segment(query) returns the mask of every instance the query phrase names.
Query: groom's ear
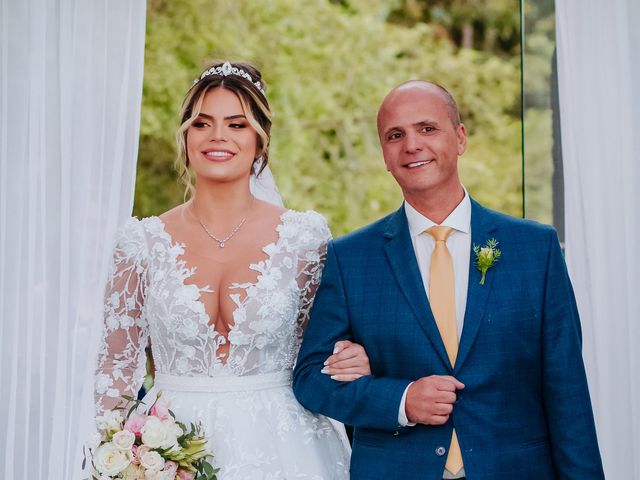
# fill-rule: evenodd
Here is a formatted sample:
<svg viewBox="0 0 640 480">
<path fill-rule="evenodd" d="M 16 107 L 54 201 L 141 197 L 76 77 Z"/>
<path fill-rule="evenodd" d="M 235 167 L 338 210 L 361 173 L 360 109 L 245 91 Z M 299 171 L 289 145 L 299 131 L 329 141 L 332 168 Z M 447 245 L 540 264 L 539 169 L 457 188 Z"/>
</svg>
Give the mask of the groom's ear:
<svg viewBox="0 0 640 480">
<path fill-rule="evenodd" d="M 461 156 L 466 151 L 467 143 L 467 134 L 465 125 L 461 122 L 456 129 L 457 143 L 458 149 L 457 147 L 458 156 Z"/>
</svg>

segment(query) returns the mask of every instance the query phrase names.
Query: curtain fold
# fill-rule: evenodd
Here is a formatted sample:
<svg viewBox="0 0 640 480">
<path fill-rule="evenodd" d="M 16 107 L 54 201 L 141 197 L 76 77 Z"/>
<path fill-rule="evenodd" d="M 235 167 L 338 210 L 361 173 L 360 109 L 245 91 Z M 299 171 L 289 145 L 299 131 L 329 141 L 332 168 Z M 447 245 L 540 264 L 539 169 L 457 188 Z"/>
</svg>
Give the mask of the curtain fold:
<svg viewBox="0 0 640 480">
<path fill-rule="evenodd" d="M 80 479 L 81 447 L 93 417 L 92 372 L 101 327 L 102 297 L 114 231 L 132 211 L 142 88 L 146 6 L 144 0 L 20 0 L 0 0 L 0 431 L 0 477 L 15 479 Z"/>
<path fill-rule="evenodd" d="M 640 478 L 640 335 L 640 214 L 640 190 L 636 185 L 640 177 L 640 65 L 640 31 L 636 28 L 640 15 L 640 3 L 635 0 L 613 0 L 605 5 L 595 0 L 556 2 L 558 60 L 566 209 L 566 258 L 576 293 L 583 326 L 584 350 L 601 451 L 607 478 Z"/>
</svg>

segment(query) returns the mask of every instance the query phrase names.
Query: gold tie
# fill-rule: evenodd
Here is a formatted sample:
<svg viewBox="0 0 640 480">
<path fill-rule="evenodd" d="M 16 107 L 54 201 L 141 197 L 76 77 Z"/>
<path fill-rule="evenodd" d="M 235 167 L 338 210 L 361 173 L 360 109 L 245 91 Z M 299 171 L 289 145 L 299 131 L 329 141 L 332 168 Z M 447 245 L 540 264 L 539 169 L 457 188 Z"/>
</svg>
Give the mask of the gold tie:
<svg viewBox="0 0 640 480">
<path fill-rule="evenodd" d="M 452 366 L 454 367 L 458 351 L 458 339 L 455 300 L 455 283 L 452 257 L 446 245 L 446 241 L 453 230 L 451 227 L 439 226 L 430 227 L 426 232 L 435 239 L 435 247 L 432 254 L 429 277 L 429 302 L 439 331 Z M 463 467 L 462 456 L 456 433 L 454 428 L 445 467 L 450 472 L 456 475 Z"/>
</svg>

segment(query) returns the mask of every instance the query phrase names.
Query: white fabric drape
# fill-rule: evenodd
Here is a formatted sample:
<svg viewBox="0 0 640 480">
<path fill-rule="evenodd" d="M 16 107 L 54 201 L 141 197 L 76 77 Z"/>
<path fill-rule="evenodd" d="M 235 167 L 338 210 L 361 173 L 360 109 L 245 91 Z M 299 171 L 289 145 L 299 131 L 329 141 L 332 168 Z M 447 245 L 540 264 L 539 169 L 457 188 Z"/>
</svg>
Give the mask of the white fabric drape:
<svg viewBox="0 0 640 480">
<path fill-rule="evenodd" d="M 640 315 L 640 188 L 636 185 L 640 179 L 640 41 L 640 3 L 636 0 L 612 0 L 605 3 L 595 0 L 556 1 L 560 104 L 566 204 L 566 258 L 576 293 L 584 331 L 584 352 L 606 478 L 640 478 Z"/>
<path fill-rule="evenodd" d="M 0 461 L 0 479 L 80 479 L 81 447 L 92 414 L 92 371 L 101 322 L 102 299 L 111 243 L 116 227 L 131 213 L 138 141 L 142 84 L 146 5 L 143 0 L 0 0 Z"/>
</svg>

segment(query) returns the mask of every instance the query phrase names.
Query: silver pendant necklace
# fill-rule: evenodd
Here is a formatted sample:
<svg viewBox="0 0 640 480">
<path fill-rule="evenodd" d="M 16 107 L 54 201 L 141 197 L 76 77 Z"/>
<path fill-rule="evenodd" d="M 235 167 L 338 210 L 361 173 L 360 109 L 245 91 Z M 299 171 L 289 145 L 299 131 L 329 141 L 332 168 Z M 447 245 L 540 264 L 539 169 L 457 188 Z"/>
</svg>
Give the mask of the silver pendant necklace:
<svg viewBox="0 0 640 480">
<path fill-rule="evenodd" d="M 211 233 L 208 229 L 199 218 L 198 221 L 208 236 L 212 239 L 217 242 L 220 248 L 224 248 L 226 243 L 234 236 L 246 221 L 247 217 L 244 217 L 236 227 L 232 231 L 229 235 L 222 239 L 220 239 Z"/>
</svg>

